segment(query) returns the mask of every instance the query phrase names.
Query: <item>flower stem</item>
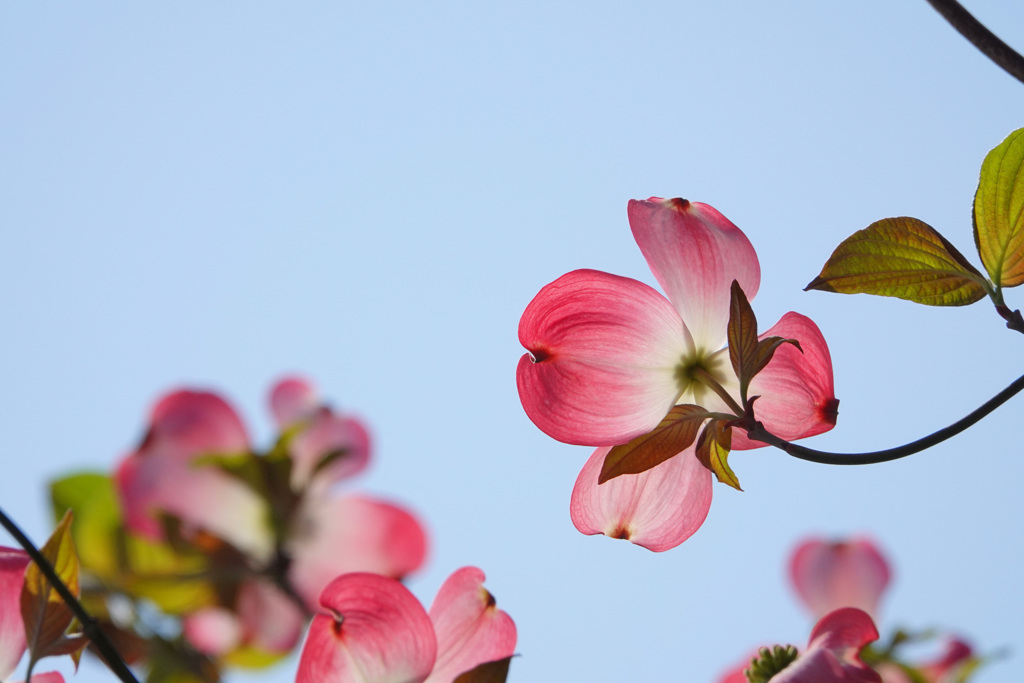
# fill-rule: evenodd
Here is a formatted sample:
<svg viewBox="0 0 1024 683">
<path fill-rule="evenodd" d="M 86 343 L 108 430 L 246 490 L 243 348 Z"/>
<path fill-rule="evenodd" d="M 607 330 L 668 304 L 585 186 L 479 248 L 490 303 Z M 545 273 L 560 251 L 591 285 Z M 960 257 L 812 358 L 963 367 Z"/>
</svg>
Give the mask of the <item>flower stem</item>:
<svg viewBox="0 0 1024 683">
<path fill-rule="evenodd" d="M 940 14 L 959 32 L 992 61 L 1018 80 L 1024 83 L 1024 58 L 999 38 L 980 22 L 955 0 L 926 0 Z"/>
<path fill-rule="evenodd" d="M 84 635 L 88 638 L 115 675 L 125 683 L 139 683 L 119 653 L 101 629 L 96 619 L 87 612 L 58 576 L 50 563 L 13 521 L 0 508 L 0 523 L 15 539 L 27 553 L 81 624 Z"/>
<path fill-rule="evenodd" d="M 713 391 L 721 398 L 735 414 L 736 417 L 742 417 L 745 413 L 744 409 L 731 397 L 725 389 L 709 372 L 702 368 L 698 367 L 693 370 L 694 375 L 700 382 Z"/>
<path fill-rule="evenodd" d="M 898 447 L 872 452 L 843 454 L 815 450 L 788 442 L 768 432 L 760 422 L 748 430 L 748 437 L 776 447 L 797 458 L 822 464 L 845 465 L 858 465 L 873 464 L 895 460 L 917 453 L 940 443 L 964 431 L 978 422 L 1015 395 L 1024 389 L 1024 376 L 1021 376 L 992 398 L 963 418 L 948 426 L 920 439 Z"/>
</svg>

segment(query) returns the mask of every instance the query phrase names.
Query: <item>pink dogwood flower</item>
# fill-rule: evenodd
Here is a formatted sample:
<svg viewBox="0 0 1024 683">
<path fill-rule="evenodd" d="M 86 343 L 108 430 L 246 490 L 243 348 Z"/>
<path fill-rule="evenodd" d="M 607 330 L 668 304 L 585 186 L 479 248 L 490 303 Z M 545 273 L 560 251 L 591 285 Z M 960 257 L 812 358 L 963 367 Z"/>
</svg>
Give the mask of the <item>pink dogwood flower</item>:
<svg viewBox="0 0 1024 683">
<path fill-rule="evenodd" d="M 314 617 L 301 655 L 296 683 L 450 683 L 460 675 L 482 664 L 507 658 L 514 654 L 516 631 L 512 618 L 497 608 L 494 599 L 483 587 L 484 573 L 475 567 L 465 567 L 453 573 L 441 587 L 428 613 L 408 590 L 397 581 L 373 574 L 355 573 L 340 576 L 325 588 L 320 599 L 322 611 Z"/>
<path fill-rule="evenodd" d="M 698 462 L 692 446 L 650 470 L 596 484 L 605 457 L 613 446 L 625 443 L 654 429 L 675 404 L 695 404 L 712 411 L 729 411 L 728 405 L 700 378 L 709 376 L 739 402 L 738 383 L 726 347 L 732 282 L 736 280 L 749 300 L 757 293 L 761 272 L 754 249 L 741 231 L 713 207 L 680 199 L 629 201 L 628 218 L 635 239 L 667 298 L 642 282 L 594 270 L 574 270 L 544 287 L 528 306 L 519 323 L 519 339 L 529 353 L 522 355 L 516 372 L 519 395 L 527 415 L 543 432 L 565 443 L 598 447 L 578 477 L 570 503 L 573 522 L 581 532 L 623 538 L 658 552 L 674 547 L 694 533 L 706 518 L 712 498 L 711 473 Z M 763 335 L 798 340 L 803 351 L 784 343 L 767 367 L 750 383 L 750 394 L 761 396 L 756 405 L 757 417 L 772 433 L 789 440 L 820 434 L 835 425 L 836 410 L 831 361 L 826 343 L 816 325 L 805 316 L 790 312 Z M 732 449 L 746 449 L 764 446 L 733 429 Z"/>
<path fill-rule="evenodd" d="M 878 614 L 878 604 L 890 581 L 891 571 L 888 563 L 876 545 L 866 537 L 834 542 L 813 538 L 803 541 L 795 550 L 790 558 L 789 573 L 792 584 L 801 600 L 811 613 L 819 617 L 839 607 L 857 607 L 874 616 Z"/>
<path fill-rule="evenodd" d="M 27 648 L 25 629 L 21 614 L 20 599 L 26 569 L 31 560 L 23 550 L 4 547 L 0 547 L 0 681 L 7 681 L 9 676 L 13 673 Z M 39 674 L 33 673 L 32 678 L 33 683 L 64 683 L 64 678 L 58 671 Z M 10 683 L 20 683 L 15 680 Z"/>
<path fill-rule="evenodd" d="M 128 529 L 150 539 L 162 539 L 161 514 L 175 515 L 187 530 L 208 532 L 244 552 L 256 572 L 270 564 L 280 552 L 289 559 L 286 578 L 311 611 L 316 608 L 318 596 L 330 580 L 342 573 L 365 570 L 399 578 L 421 566 L 426 554 L 426 536 L 419 521 L 402 507 L 364 495 L 335 496 L 334 485 L 365 469 L 371 456 L 368 432 L 357 419 L 339 414 L 322 405 L 312 386 L 304 380 L 286 377 L 271 391 L 271 410 L 281 430 L 290 432 L 291 488 L 299 498 L 283 539 L 275 539 L 269 502 L 246 484 L 202 460 L 212 455 L 246 454 L 252 450 L 240 417 L 224 399 L 210 392 L 186 390 L 172 392 L 158 401 L 152 412 L 149 429 L 139 448 L 121 462 L 115 476 Z M 300 636 L 304 618 L 290 599 L 269 583 L 255 578 L 241 585 L 236 605 L 227 610 L 213 607 L 186 618 L 185 630 L 199 650 L 219 655 L 241 645 L 279 653 L 290 651 Z"/>
<path fill-rule="evenodd" d="M 771 679 L 775 683 L 881 683 L 883 679 L 878 674 L 860 660 L 860 651 L 868 644 L 878 639 L 879 635 L 871 617 L 864 611 L 854 608 L 840 608 L 827 614 L 820 619 L 812 631 L 807 648 L 795 661 Z"/>
</svg>

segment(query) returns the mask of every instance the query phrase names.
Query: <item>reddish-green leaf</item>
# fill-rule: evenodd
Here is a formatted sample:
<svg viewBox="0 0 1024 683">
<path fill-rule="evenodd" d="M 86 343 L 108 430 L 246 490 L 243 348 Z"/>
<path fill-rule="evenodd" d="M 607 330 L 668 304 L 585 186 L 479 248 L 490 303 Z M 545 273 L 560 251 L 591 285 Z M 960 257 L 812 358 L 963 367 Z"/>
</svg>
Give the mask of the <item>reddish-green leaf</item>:
<svg viewBox="0 0 1024 683">
<path fill-rule="evenodd" d="M 994 283 L 1002 288 L 1024 284 L 1024 129 L 1017 129 L 986 156 L 982 166 L 974 204 L 974 237 L 982 261 Z"/>
<path fill-rule="evenodd" d="M 70 636 L 71 644 L 65 634 L 73 619 L 72 611 L 49 582 L 37 565 L 33 562 L 27 567 L 20 599 L 21 614 L 25 626 L 27 645 L 30 653 L 29 672 L 36 662 L 43 657 L 55 654 L 67 654 L 86 645 L 84 640 Z M 40 550 L 71 594 L 77 597 L 79 592 L 79 565 L 71 534 L 72 513 L 69 509 L 47 542 Z"/>
<path fill-rule="evenodd" d="M 676 455 L 690 446 L 696 438 L 700 426 L 709 415 L 707 410 L 699 406 L 686 404 L 674 406 L 654 430 L 636 438 L 625 444 L 613 447 L 605 458 L 599 478 L 599 484 L 624 474 L 637 474 L 650 469 Z"/>
<path fill-rule="evenodd" d="M 453 683 L 504 683 L 507 679 L 511 657 L 506 658 L 482 664 L 467 672 L 463 673 L 456 678 Z"/>
<path fill-rule="evenodd" d="M 731 287 L 730 315 L 727 330 L 730 361 L 739 380 L 742 398 L 746 399 L 746 389 L 750 380 L 756 372 L 758 353 L 757 321 L 749 302 L 738 282 L 734 280 Z"/>
<path fill-rule="evenodd" d="M 985 278 L 969 263 L 957 249 L 929 225 L 915 218 L 900 217 L 883 219 L 853 234 L 837 247 L 818 276 L 805 288 L 846 294 L 863 293 L 901 298 L 923 304 L 939 306 L 955 306 L 971 304 L 985 297 L 987 293 Z"/>
<path fill-rule="evenodd" d="M 723 420 L 712 420 L 707 425 L 697 441 L 696 454 L 699 461 L 716 475 L 718 481 L 726 484 L 742 492 L 738 479 L 728 464 L 728 458 L 731 448 L 731 429 Z"/>
</svg>

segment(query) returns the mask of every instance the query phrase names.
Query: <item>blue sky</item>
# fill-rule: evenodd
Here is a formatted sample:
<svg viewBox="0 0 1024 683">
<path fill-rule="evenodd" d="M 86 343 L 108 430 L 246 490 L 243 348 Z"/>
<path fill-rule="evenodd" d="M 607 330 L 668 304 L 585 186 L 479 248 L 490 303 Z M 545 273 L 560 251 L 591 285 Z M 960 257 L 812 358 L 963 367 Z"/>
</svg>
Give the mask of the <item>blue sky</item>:
<svg viewBox="0 0 1024 683">
<path fill-rule="evenodd" d="M 297 371 L 312 377 L 335 404 L 364 416 L 376 436 L 376 465 L 356 486 L 410 504 L 431 527 L 432 557 L 409 585 L 425 603 L 457 566 L 477 564 L 521 633 L 510 681 L 708 680 L 765 640 L 804 644 L 811 625 L 790 594 L 782 571 L 789 548 L 806 533 L 874 535 L 894 559 L 897 579 L 880 619 L 882 628 L 935 626 L 961 631 L 987 652 L 1008 646 L 1014 654 L 978 675 L 980 683 L 1006 679 L 1024 649 L 1019 436 L 1021 398 L 942 447 L 887 465 L 852 470 L 798 462 L 772 450 L 738 453 L 731 462 L 746 492 L 718 485 L 707 524 L 681 547 L 662 554 L 574 531 L 567 513 L 571 484 L 590 451 L 554 442 L 532 426 L 519 405 L 514 378 L 518 316 L 541 286 L 570 270 L 587 266 L 655 283 L 629 233 L 624 209 L 629 198 L 679 196 L 712 204 L 747 232 L 761 259 L 762 285 L 754 306 L 764 328 L 792 309 L 816 319 L 832 349 L 840 407 L 838 427 L 808 444 L 832 450 L 870 450 L 912 440 L 965 414 L 1018 376 L 1021 340 L 983 303 L 964 309 L 929 309 L 905 302 L 802 291 L 843 237 L 885 216 L 912 215 L 932 224 L 974 261 L 969 213 L 981 160 L 1009 132 L 1023 125 L 1024 87 L 987 61 L 923 2 L 721 2 L 416 3 L 10 4 L 0 9 L 0 268 L 2 504 L 38 540 L 49 532 L 44 482 L 75 469 L 107 469 L 139 438 L 148 406 L 161 392 L 183 385 L 216 388 L 237 403 L 261 443 L 271 437 L 264 395 L 276 376 Z M 1024 9 L 1014 4 L 974 1 L 967 6 L 1015 47 L 1024 50 Z M 232 680 L 290 681 L 293 664 L 254 677 L 238 673 Z M 109 680 L 87 665 L 76 681 Z"/>
</svg>

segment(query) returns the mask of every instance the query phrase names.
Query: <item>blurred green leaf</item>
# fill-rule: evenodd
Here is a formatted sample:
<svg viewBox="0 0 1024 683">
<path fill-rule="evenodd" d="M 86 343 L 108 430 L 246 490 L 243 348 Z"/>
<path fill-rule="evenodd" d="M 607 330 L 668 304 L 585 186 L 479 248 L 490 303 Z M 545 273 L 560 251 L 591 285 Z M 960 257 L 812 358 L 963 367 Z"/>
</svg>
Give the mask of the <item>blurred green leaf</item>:
<svg viewBox="0 0 1024 683">
<path fill-rule="evenodd" d="M 699 406 L 686 404 L 674 406 L 656 428 L 647 434 L 640 436 L 625 444 L 613 447 L 606 456 L 598 480 L 599 484 L 624 474 L 637 474 L 650 469 L 678 454 L 693 444 L 701 425 L 709 417 L 709 411 Z"/>
<path fill-rule="evenodd" d="M 883 219 L 855 233 L 836 248 L 819 275 L 805 288 L 846 294 L 863 293 L 901 298 L 923 304 L 939 306 L 955 306 L 971 304 L 985 297 L 988 291 L 986 279 L 963 256 L 957 249 L 929 225 L 915 218 L 900 217 Z"/>
<path fill-rule="evenodd" d="M 974 239 L 983 263 L 994 283 L 1001 288 L 1024 284 L 1024 172 L 1024 129 L 1017 129 L 987 155 L 982 165 L 978 187 L 974 202 Z"/>
</svg>

